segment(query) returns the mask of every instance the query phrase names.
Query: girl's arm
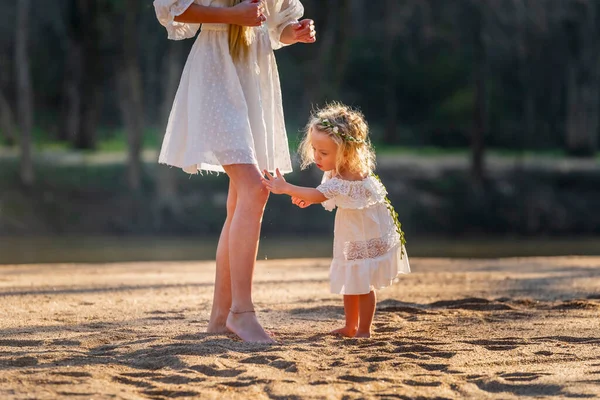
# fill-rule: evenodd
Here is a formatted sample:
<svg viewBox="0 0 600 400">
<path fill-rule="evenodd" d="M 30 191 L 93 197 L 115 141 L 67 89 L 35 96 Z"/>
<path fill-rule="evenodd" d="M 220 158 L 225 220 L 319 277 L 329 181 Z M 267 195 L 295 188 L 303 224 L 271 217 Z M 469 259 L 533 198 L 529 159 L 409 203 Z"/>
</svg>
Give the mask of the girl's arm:
<svg viewBox="0 0 600 400">
<path fill-rule="evenodd" d="M 264 15 L 264 7 L 260 0 L 247 0 L 233 7 L 219 7 L 203 6 L 196 4 L 192 4 L 181 14 L 173 19 L 177 22 L 186 23 L 221 23 L 245 26 L 259 26 L 266 19 Z"/>
<path fill-rule="evenodd" d="M 287 183 L 277 168 L 276 173 L 277 177 L 273 177 L 268 171 L 264 171 L 268 179 L 262 178 L 263 184 L 270 192 L 276 194 L 284 194 L 312 203 L 322 203 L 328 199 L 317 189 L 297 186 Z"/>
</svg>

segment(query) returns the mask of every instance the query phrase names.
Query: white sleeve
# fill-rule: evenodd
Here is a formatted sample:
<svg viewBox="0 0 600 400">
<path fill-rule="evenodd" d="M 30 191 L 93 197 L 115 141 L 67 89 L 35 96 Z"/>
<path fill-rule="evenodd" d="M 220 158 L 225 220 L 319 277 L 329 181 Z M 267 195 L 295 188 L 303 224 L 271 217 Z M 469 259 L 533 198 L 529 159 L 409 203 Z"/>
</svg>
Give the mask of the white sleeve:
<svg viewBox="0 0 600 400">
<path fill-rule="evenodd" d="M 268 28 L 271 45 L 274 51 L 275 50 L 287 45 L 280 41 L 281 33 L 289 24 L 297 22 L 299 18 L 301 18 L 304 12 L 304 8 L 299 0 L 267 0 L 267 19 L 266 23 Z"/>
<path fill-rule="evenodd" d="M 153 4 L 155 9 L 156 16 L 161 25 L 162 25 L 167 29 L 168 39 L 175 40 L 179 40 L 194 37 L 200 27 L 200 24 L 190 23 L 185 23 L 174 21 L 175 17 L 180 15 L 187 10 L 190 5 L 194 3 L 194 0 L 154 0 Z M 210 0 L 203 0 L 207 3 L 210 3 Z"/>
<path fill-rule="evenodd" d="M 335 198 L 339 191 L 339 183 L 337 179 L 330 179 L 330 172 L 325 172 L 320 185 L 316 189 L 324 195 L 328 200 L 321 203 L 326 210 L 331 211 L 336 207 Z"/>
</svg>

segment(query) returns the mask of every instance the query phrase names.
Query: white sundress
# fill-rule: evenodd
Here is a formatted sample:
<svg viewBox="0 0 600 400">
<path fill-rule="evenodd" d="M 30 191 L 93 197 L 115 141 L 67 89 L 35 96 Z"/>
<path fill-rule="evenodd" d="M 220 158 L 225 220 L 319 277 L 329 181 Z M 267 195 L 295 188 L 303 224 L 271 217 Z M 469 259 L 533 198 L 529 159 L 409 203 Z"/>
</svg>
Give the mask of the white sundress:
<svg viewBox="0 0 600 400">
<path fill-rule="evenodd" d="M 322 183 L 316 188 L 328 199 L 322 205 L 331 212 L 337 205 L 335 220 L 333 257 L 330 269 L 330 287 L 332 293 L 348 295 L 365 294 L 391 285 L 399 274 L 410 273 L 408 256 L 404 247 L 401 243 L 395 222 L 386 205 L 385 199 L 387 192 L 384 186 L 372 175 L 360 181 L 350 181 L 332 177 L 328 171 L 324 176 Z"/>
<path fill-rule="evenodd" d="M 273 51 L 283 46 L 280 40 L 281 33 L 286 26 L 297 21 L 303 14 L 303 5 L 297 0 L 265 0 L 267 21 L 261 26 L 254 28 L 254 38 L 249 50 L 248 59 L 235 64 L 229 52 L 228 24 L 204 24 L 188 56 L 169 118 L 158 162 L 178 167 L 189 173 L 195 173 L 199 170 L 223 172 L 223 165 L 238 164 L 257 164 L 261 170 L 273 171 L 278 167 L 282 173 L 291 173 L 292 169 L 284 120 L 278 70 Z M 167 30 L 169 39 L 177 40 L 194 37 L 202 25 L 174 22 L 174 17 L 180 15 L 193 3 L 204 6 L 225 7 L 229 0 L 154 0 L 154 5 L 157 19 Z"/>
</svg>

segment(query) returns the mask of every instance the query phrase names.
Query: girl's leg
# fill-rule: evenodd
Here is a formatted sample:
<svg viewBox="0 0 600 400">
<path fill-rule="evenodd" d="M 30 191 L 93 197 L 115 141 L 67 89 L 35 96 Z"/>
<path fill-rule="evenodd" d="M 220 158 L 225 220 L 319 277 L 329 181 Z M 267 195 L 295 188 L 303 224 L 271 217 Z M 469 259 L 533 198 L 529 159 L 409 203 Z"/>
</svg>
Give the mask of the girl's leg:
<svg viewBox="0 0 600 400">
<path fill-rule="evenodd" d="M 369 338 L 371 335 L 371 327 L 375 311 L 376 305 L 376 295 L 374 291 L 371 291 L 370 293 L 358 296 L 359 298 L 359 319 L 360 321 L 356 335 L 358 337 Z"/>
<path fill-rule="evenodd" d="M 359 316 L 359 295 L 344 295 L 345 326 L 342 328 L 337 329 L 331 332 L 332 334 L 336 334 L 348 337 L 355 337 L 358 328 Z"/>
<path fill-rule="evenodd" d="M 232 181 L 230 179 L 227 201 L 227 215 L 219 240 L 216 257 L 216 272 L 213 301 L 212 310 L 208 326 L 207 332 L 212 333 L 225 333 L 230 331 L 226 326 L 226 322 L 232 302 L 229 256 L 229 235 L 231 223 L 236 206 L 237 197 L 237 193 Z"/>
<path fill-rule="evenodd" d="M 239 336 L 242 340 L 250 342 L 272 343 L 274 342 L 264 330 L 257 320 L 252 299 L 252 280 L 258 247 L 261 224 L 265 206 L 268 198 L 268 192 L 263 186 L 261 181 L 262 175 L 256 165 L 248 164 L 236 164 L 223 167 L 233 183 L 237 196 L 235 208 L 229 229 L 229 235 L 228 239 L 231 288 L 231 310 L 226 321 L 226 327 Z"/>
</svg>

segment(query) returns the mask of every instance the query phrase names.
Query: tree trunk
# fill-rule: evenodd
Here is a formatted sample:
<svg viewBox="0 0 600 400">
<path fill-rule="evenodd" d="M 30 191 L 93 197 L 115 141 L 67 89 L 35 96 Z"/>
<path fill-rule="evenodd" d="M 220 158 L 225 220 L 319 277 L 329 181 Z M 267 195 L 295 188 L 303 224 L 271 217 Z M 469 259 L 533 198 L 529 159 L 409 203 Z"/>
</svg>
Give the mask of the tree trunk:
<svg viewBox="0 0 600 400">
<path fill-rule="evenodd" d="M 91 2 L 88 0 L 77 0 L 79 12 L 83 22 L 82 48 L 83 72 L 80 89 L 81 103 L 81 113 L 79 130 L 74 143 L 75 147 L 79 149 L 92 149 L 96 148 L 97 142 L 97 130 L 99 111 L 102 99 L 102 60 L 100 44 L 100 32 L 101 14 L 100 9 L 102 2 L 97 1 Z"/>
<path fill-rule="evenodd" d="M 141 187 L 142 168 L 140 159 L 142 143 L 144 118 L 143 109 L 142 79 L 138 53 L 138 36 L 137 15 L 139 11 L 139 0 L 125 0 L 125 13 L 123 47 L 123 67 L 120 79 L 121 107 L 126 128 L 128 143 L 128 183 L 130 190 L 138 192 Z"/>
<path fill-rule="evenodd" d="M 175 175 L 179 170 L 163 166 L 159 166 L 157 173 L 154 225 L 158 231 L 164 224 L 164 219 L 169 217 L 177 219 L 182 215 L 182 207 L 178 195 L 177 181 Z M 165 64 L 164 72 L 163 100 L 161 106 L 160 118 L 159 143 L 163 137 L 164 131 L 167 125 L 172 105 L 177 89 L 183 66 L 182 59 L 183 45 L 179 42 L 169 44 Z"/>
<path fill-rule="evenodd" d="M 567 87 L 567 99 L 566 142 L 567 152 L 574 156 L 590 157 L 595 155 L 598 142 L 600 105 L 599 100 L 600 78 L 598 68 L 598 61 L 600 54 L 596 41 L 600 30 L 597 13 L 600 12 L 598 5 L 594 1 L 575 5 L 570 19 L 566 20 L 565 27 L 569 50 L 568 54 L 566 83 Z"/>
<path fill-rule="evenodd" d="M 82 102 L 82 95 L 81 91 L 83 76 L 83 51 L 80 37 L 71 36 L 68 41 L 68 46 L 65 65 L 64 84 L 63 118 L 62 116 L 63 127 L 59 132 L 58 139 L 68 141 L 75 143 L 80 134 Z"/>
<path fill-rule="evenodd" d="M 471 141 L 471 174 L 475 187 L 482 187 L 484 176 L 484 140 L 486 125 L 486 62 L 485 45 L 483 35 L 483 11 L 480 4 L 470 3 L 473 27 L 472 34 L 473 44 L 473 63 L 472 67 L 474 90 L 474 98 L 473 121 Z"/>
<path fill-rule="evenodd" d="M 398 73 L 396 63 L 397 56 L 394 53 L 395 45 L 399 35 L 394 27 L 398 14 L 397 0 L 387 0 L 385 5 L 387 18 L 383 43 L 383 51 L 384 69 L 386 77 L 386 82 L 384 90 L 385 98 L 385 127 L 383 141 L 388 144 L 392 144 L 396 142 L 396 135 L 398 124 L 399 100 L 397 95 Z"/>
<path fill-rule="evenodd" d="M 9 146 L 13 146 L 16 142 L 15 137 L 16 137 L 15 133 L 16 127 L 15 129 L 14 117 L 13 112 L 9 103 L 4 93 L 0 89 L 0 130 L 4 139 L 4 143 Z"/>
<path fill-rule="evenodd" d="M 34 172 L 32 156 L 32 138 L 33 116 L 32 91 L 31 83 L 28 46 L 28 35 L 30 16 L 30 0 L 18 0 L 17 5 L 15 47 L 15 65 L 17 88 L 17 99 L 18 117 L 20 132 L 20 147 L 21 151 L 20 168 L 20 177 L 23 184 L 28 187 L 32 186 L 34 182 Z"/>
<path fill-rule="evenodd" d="M 303 99 L 304 109 L 298 111 L 303 119 L 310 109 L 311 105 L 321 103 L 324 99 L 325 93 L 329 92 L 329 86 L 325 87 L 330 78 L 325 72 L 324 66 L 329 62 L 335 62 L 331 57 L 334 51 L 337 27 L 337 22 L 336 13 L 332 11 L 337 9 L 339 0 L 332 0 L 331 3 L 316 2 L 317 4 L 313 9 L 318 10 L 319 14 L 315 19 L 318 31 L 317 41 L 315 45 L 315 55 L 311 61 L 307 61 L 305 69 L 305 87 Z M 315 75 L 315 71 L 322 71 Z"/>
</svg>

